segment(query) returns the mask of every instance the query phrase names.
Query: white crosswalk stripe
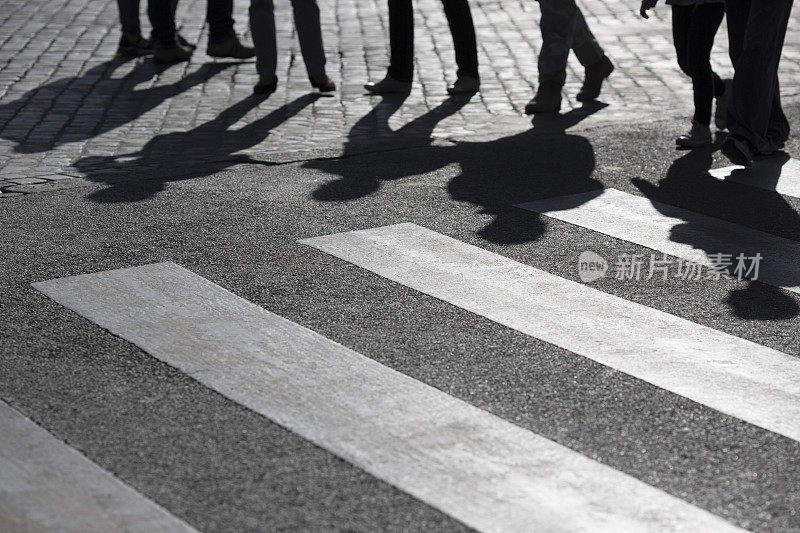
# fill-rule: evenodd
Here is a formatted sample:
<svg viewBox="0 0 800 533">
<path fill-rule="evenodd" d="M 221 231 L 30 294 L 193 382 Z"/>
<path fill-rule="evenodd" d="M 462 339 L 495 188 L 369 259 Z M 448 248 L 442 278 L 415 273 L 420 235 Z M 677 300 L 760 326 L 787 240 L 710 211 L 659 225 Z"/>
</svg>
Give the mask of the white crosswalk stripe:
<svg viewBox="0 0 800 533">
<path fill-rule="evenodd" d="M 800 359 L 562 278 L 439 234 L 413 224 L 399 224 L 391 226 L 306 239 L 302 242 L 382 276 L 483 316 L 499 323 L 566 349 L 698 402 L 796 440 L 800 440 Z"/>
<path fill-rule="evenodd" d="M 187 533 L 195 530 L 102 469 L 0 400 L 0 531 L 5 533 L 26 532 L 58 532 L 105 533 L 113 531 L 123 531 L 133 533 Z"/>
<path fill-rule="evenodd" d="M 36 289 L 233 400 L 269 418 L 386 481 L 481 531 L 733 531 L 739 529 L 703 510 L 386 367 L 298 325 L 269 312 L 170 262 L 59 279 L 35 284 Z M 462 257 L 442 257 L 445 284 L 464 274 Z M 420 255 L 433 254 L 444 238 L 440 236 L 415 249 Z M 527 274 L 521 265 L 501 265 L 501 274 Z M 380 255 L 392 247 L 378 245 L 363 252 Z M 525 302 L 510 302 L 513 308 Z"/>
<path fill-rule="evenodd" d="M 756 160 L 752 168 L 747 169 L 743 167 L 733 166 L 709 170 L 709 174 L 717 179 L 741 184 L 777 192 L 783 195 L 800 198 L 800 161 L 793 159 L 784 160 L 779 158 L 772 157 L 766 159 Z"/>
<path fill-rule="evenodd" d="M 800 294 L 800 243 L 772 235 L 736 224 L 612 189 L 607 189 L 598 195 L 596 191 L 524 203 L 519 207 L 674 256 L 709 266 L 713 264 L 708 255 L 717 254 L 760 253 L 762 258 L 758 280 Z"/>
</svg>

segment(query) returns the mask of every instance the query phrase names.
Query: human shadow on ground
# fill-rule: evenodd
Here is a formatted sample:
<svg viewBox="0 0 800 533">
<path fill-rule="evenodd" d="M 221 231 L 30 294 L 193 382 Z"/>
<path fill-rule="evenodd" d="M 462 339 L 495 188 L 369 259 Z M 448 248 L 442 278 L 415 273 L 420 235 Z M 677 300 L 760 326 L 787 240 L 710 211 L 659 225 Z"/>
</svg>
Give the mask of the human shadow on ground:
<svg viewBox="0 0 800 533">
<path fill-rule="evenodd" d="M 29 91 L 16 100 L 0 105 L 0 122 L 6 123 L 0 137 L 15 142 L 14 151 L 21 153 L 36 153 L 48 151 L 67 143 L 83 141 L 110 131 L 134 120 L 171 98 L 197 85 L 201 85 L 223 70 L 240 63 L 236 62 L 223 62 L 207 63 L 174 83 L 138 89 L 137 85 L 147 82 L 160 75 L 169 67 L 160 65 L 148 60 L 138 60 L 130 72 L 116 79 L 112 74 L 129 62 L 119 57 L 97 65 L 78 76 L 62 78 Z"/>
<path fill-rule="evenodd" d="M 567 195 L 596 190 L 598 195 L 602 192 L 602 184 L 591 177 L 595 164 L 593 147 L 585 137 L 569 134 L 566 130 L 603 108 L 605 104 L 593 103 L 561 115 L 537 115 L 533 120 L 533 128 L 518 134 L 487 141 L 457 141 L 447 146 L 430 146 L 433 140 L 430 135 L 438 122 L 459 110 L 469 100 L 449 98 L 441 105 L 416 119 L 396 132 L 395 139 L 412 130 L 418 136 L 426 136 L 428 147 L 421 150 L 402 150 L 392 153 L 381 152 L 380 157 L 365 156 L 361 162 L 346 157 L 341 159 L 309 162 L 305 167 L 321 170 L 339 178 L 324 184 L 311 194 L 318 201 L 353 201 L 377 192 L 382 182 L 433 172 L 453 164 L 459 164 L 460 173 L 449 182 L 448 191 L 454 200 L 471 203 L 481 208 L 480 212 L 493 215 L 492 222 L 477 231 L 479 235 L 493 242 L 505 244 L 530 242 L 539 238 L 546 228 L 540 216 L 514 207 L 518 203 L 554 196 Z M 377 118 L 387 122 L 382 131 L 389 131 L 388 118 L 403 102 L 383 99 L 364 120 L 372 121 Z M 353 134 L 344 155 L 359 154 L 359 139 Z"/>
<path fill-rule="evenodd" d="M 675 217 L 676 213 L 671 206 L 771 233 L 769 226 L 780 220 L 780 231 L 785 234 L 800 235 L 800 216 L 782 196 L 772 191 L 717 179 L 709 173 L 718 144 L 693 150 L 675 160 L 664 177 L 655 185 L 642 179 L 632 179 L 633 184 L 666 216 Z M 760 252 L 764 256 L 760 264 L 760 279 L 768 277 L 770 284 L 749 280 L 746 288 L 732 290 L 725 301 L 734 315 L 744 319 L 767 320 L 789 319 L 800 314 L 800 308 L 795 300 L 772 284 L 784 287 L 800 287 L 800 264 L 786 265 L 767 255 L 757 242 L 730 242 L 737 239 L 735 233 L 712 235 L 693 218 L 686 216 L 686 220 L 671 228 L 670 237 L 674 242 L 687 244 L 705 254 L 709 259 L 716 254 L 730 254 L 733 259 L 730 267 L 725 270 L 735 278 L 736 257 L 740 254 L 751 257 Z M 782 166 L 790 159 L 786 154 L 780 153 L 759 162 L 758 171 L 751 170 L 747 179 L 773 188 L 780 176 Z"/>
<path fill-rule="evenodd" d="M 272 130 L 294 116 L 321 97 L 318 93 L 309 93 L 290 102 L 239 129 L 231 131 L 232 126 L 266 98 L 262 96 L 252 95 L 221 112 L 215 119 L 185 132 L 174 132 L 156 136 L 137 152 L 112 156 L 91 156 L 80 159 L 73 165 L 91 180 L 110 184 L 108 188 L 89 194 L 88 199 L 99 202 L 133 202 L 145 200 L 162 191 L 167 182 L 209 176 L 241 163 L 268 165 L 278 164 L 254 159 L 248 154 L 237 154 L 237 152 L 251 148 L 266 139 Z M 149 168 L 155 175 L 142 179 L 137 176 Z"/>
</svg>

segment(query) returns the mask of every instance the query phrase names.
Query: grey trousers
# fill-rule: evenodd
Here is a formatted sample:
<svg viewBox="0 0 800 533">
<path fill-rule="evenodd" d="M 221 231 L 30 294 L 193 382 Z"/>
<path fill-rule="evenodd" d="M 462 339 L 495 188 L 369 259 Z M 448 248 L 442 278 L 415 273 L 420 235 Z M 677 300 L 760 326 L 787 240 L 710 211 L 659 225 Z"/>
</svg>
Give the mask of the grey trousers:
<svg viewBox="0 0 800 533">
<path fill-rule="evenodd" d="M 591 32 L 580 10 L 574 0 L 539 0 L 541 12 L 540 28 L 542 36 L 542 46 L 538 60 L 539 82 L 553 82 L 563 86 L 566 80 L 566 70 L 569 51 L 573 50 L 580 63 L 585 67 L 589 66 L 603 59 L 604 53 L 602 49 Z"/>
<path fill-rule="evenodd" d="M 318 78 L 324 75 L 326 63 L 320 25 L 320 13 L 316 0 L 291 0 L 295 23 L 302 53 L 307 72 L 310 77 Z M 256 51 L 256 68 L 260 77 L 269 78 L 276 74 L 277 54 L 276 32 L 274 14 L 274 5 L 272 0 L 251 0 L 249 11 L 251 33 Z"/>
</svg>

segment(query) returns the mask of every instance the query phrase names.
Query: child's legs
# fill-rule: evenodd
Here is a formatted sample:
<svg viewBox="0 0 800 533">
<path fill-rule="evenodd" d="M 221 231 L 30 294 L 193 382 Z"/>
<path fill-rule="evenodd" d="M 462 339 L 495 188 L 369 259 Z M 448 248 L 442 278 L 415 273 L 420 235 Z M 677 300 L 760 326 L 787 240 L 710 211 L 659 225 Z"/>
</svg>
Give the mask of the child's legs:
<svg viewBox="0 0 800 533">
<path fill-rule="evenodd" d="M 716 34 L 724 15 L 724 5 L 720 3 L 700 4 L 694 8 L 689 29 L 687 48 L 687 61 L 688 73 L 692 79 L 693 87 L 695 110 L 694 120 L 701 124 L 710 125 L 712 103 L 715 95 L 719 95 L 724 88 L 723 84 L 711 67 L 710 56 Z"/>
</svg>

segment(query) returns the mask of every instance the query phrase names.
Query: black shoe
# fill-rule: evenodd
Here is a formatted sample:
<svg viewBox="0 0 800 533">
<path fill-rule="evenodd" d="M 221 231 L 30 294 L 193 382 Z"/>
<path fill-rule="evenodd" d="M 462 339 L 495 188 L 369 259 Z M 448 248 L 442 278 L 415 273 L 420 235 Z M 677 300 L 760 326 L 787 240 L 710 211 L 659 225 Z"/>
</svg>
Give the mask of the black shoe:
<svg viewBox="0 0 800 533">
<path fill-rule="evenodd" d="M 550 113 L 559 112 L 561 104 L 561 92 L 559 84 L 551 82 L 545 82 L 540 84 L 536 94 L 528 103 L 525 107 L 525 114 Z"/>
<path fill-rule="evenodd" d="M 608 58 L 604 56 L 601 60 L 585 69 L 585 79 L 582 87 L 575 99 L 580 102 L 586 102 L 594 100 L 599 97 L 604 80 L 610 76 L 614 69 L 614 66 Z"/>
<path fill-rule="evenodd" d="M 721 151 L 733 164 L 747 167 L 751 167 L 753 163 L 752 152 L 747 142 L 743 139 L 729 135 L 722 145 L 721 147 Z"/>
<path fill-rule="evenodd" d="M 120 38 L 119 46 L 117 52 L 118 55 L 126 57 L 138 57 L 153 54 L 153 47 L 151 41 L 140 36 L 131 36 L 124 34 Z"/>
<path fill-rule="evenodd" d="M 191 49 L 192 51 L 196 50 L 197 46 L 196 45 L 189 42 L 182 36 L 178 33 L 176 33 L 176 40 L 178 44 L 184 47 Z"/>
<path fill-rule="evenodd" d="M 168 48 L 156 48 L 154 51 L 154 58 L 155 62 L 163 64 L 170 64 L 190 60 L 192 55 L 192 51 L 190 48 L 177 44 L 176 45 Z"/>
<path fill-rule="evenodd" d="M 312 86 L 313 87 L 319 89 L 320 92 L 324 93 L 328 92 L 332 92 L 336 90 L 336 85 L 327 75 L 323 74 L 322 76 L 315 77 L 309 76 L 309 80 Z"/>
<path fill-rule="evenodd" d="M 277 88 L 278 77 L 274 75 L 270 81 L 266 81 L 262 78 L 260 78 L 258 83 L 253 87 L 253 93 L 265 95 L 269 95 L 275 92 Z"/>
<path fill-rule="evenodd" d="M 243 45 L 236 35 L 231 35 L 225 40 L 217 42 L 209 42 L 206 54 L 212 57 L 224 58 L 247 59 L 255 56 L 255 48 Z"/>
</svg>

